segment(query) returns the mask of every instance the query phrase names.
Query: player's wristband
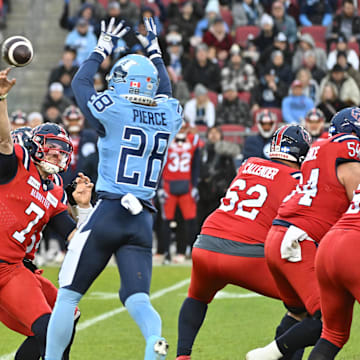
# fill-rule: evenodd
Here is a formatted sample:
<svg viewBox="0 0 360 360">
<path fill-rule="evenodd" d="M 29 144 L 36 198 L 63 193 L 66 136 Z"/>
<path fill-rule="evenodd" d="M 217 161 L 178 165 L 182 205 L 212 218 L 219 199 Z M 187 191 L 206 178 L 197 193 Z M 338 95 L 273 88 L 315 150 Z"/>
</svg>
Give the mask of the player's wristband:
<svg viewBox="0 0 360 360">
<path fill-rule="evenodd" d="M 78 206 L 76 206 L 77 214 L 77 220 L 78 218 L 77 224 L 77 228 L 79 228 L 87 219 L 93 208 L 91 205 L 89 208 L 82 208 Z"/>
<path fill-rule="evenodd" d="M 0 101 L 5 100 L 7 98 L 8 94 L 7 92 L 6 94 L 2 95 L 0 95 Z"/>
</svg>

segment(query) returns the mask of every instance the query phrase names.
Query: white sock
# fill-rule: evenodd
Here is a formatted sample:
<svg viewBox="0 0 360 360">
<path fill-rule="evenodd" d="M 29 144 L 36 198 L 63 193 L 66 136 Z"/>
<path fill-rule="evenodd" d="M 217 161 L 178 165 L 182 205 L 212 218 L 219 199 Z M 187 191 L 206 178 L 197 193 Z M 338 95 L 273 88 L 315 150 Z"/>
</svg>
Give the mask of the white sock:
<svg viewBox="0 0 360 360">
<path fill-rule="evenodd" d="M 283 355 L 280 351 L 277 345 L 275 340 L 263 348 L 269 356 L 269 360 L 275 360 L 279 359 L 284 356 Z"/>
</svg>

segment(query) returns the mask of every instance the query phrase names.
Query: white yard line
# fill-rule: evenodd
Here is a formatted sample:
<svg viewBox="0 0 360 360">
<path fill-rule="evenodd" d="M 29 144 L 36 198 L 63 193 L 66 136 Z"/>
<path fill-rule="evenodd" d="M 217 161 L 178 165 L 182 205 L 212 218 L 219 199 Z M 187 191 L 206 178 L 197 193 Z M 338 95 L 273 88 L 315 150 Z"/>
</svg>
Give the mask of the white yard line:
<svg viewBox="0 0 360 360">
<path fill-rule="evenodd" d="M 77 332 L 85 329 L 101 321 L 109 318 L 119 313 L 126 311 L 126 307 L 120 307 L 116 309 L 102 314 L 98 316 L 88 320 L 82 322 L 76 327 Z M 190 279 L 185 279 L 169 287 L 160 290 L 153 293 L 150 297 L 151 300 L 156 299 L 168 293 L 176 290 L 190 283 Z M 15 355 L 16 350 L 14 352 L 0 356 L 0 360 L 13 360 Z"/>
</svg>

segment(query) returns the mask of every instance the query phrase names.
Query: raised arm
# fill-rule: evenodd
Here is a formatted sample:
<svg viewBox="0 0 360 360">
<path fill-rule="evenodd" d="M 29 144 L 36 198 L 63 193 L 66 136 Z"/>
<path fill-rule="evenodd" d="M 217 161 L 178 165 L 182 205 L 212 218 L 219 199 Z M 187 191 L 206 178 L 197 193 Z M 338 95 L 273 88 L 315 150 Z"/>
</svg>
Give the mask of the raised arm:
<svg viewBox="0 0 360 360">
<path fill-rule="evenodd" d="M 2 154 L 9 155 L 13 153 L 13 142 L 11 136 L 11 128 L 10 123 L 8 117 L 7 102 L 6 98 L 8 93 L 15 83 L 16 81 L 15 79 L 9 80 L 7 76 L 11 69 L 7 68 L 6 70 L 0 71 L 0 153 Z"/>
<path fill-rule="evenodd" d="M 156 26 L 152 18 L 144 18 L 144 23 L 146 28 L 148 32 L 147 36 L 137 34 L 138 39 L 146 51 L 148 56 L 153 63 L 157 69 L 159 74 L 159 86 L 156 95 L 165 95 L 171 97 L 172 93 L 171 83 L 165 65 L 163 61 L 160 47 L 158 41 Z"/>
<path fill-rule="evenodd" d="M 87 104 L 91 97 L 97 95 L 94 85 L 94 77 L 104 59 L 111 54 L 116 43 L 121 38 L 129 31 L 129 28 L 123 28 L 123 22 L 119 23 L 114 29 L 115 18 L 111 18 L 107 30 L 105 27 L 105 21 L 101 21 L 101 33 L 96 47 L 88 59 L 83 63 L 73 79 L 72 84 L 72 88 L 78 105 L 82 111 L 85 117 L 100 136 L 105 136 L 105 130 L 102 124 L 93 116 L 88 108 Z"/>
</svg>

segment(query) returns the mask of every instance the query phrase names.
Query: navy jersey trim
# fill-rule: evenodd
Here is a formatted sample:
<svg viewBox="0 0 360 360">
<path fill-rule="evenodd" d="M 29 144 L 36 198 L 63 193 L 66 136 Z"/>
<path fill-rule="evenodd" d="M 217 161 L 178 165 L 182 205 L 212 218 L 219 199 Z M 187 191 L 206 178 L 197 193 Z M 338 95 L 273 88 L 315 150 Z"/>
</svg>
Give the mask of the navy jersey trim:
<svg viewBox="0 0 360 360">
<path fill-rule="evenodd" d="M 31 161 L 30 156 L 28 152 L 25 148 L 21 146 L 22 152 L 23 150 L 23 155 L 22 162 L 26 170 L 29 171 L 30 167 L 30 163 Z"/>
</svg>

